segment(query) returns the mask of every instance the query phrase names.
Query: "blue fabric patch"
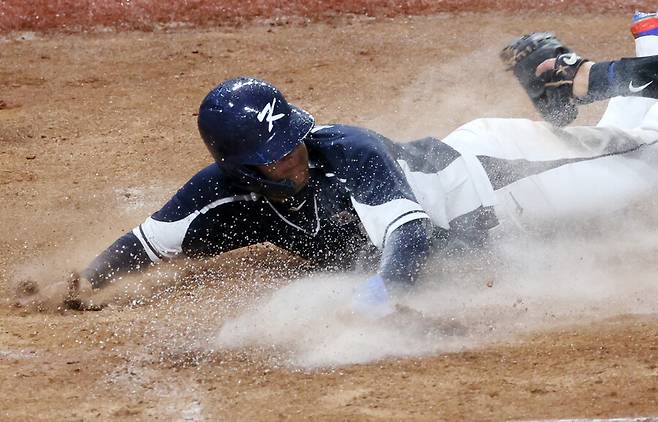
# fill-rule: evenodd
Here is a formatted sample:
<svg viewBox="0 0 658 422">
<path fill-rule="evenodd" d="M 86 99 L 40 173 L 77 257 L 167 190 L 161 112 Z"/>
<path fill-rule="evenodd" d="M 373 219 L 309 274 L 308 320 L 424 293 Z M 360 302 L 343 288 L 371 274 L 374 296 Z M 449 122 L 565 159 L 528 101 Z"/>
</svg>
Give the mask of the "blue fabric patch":
<svg viewBox="0 0 658 422">
<path fill-rule="evenodd" d="M 614 75 L 615 62 L 612 62 L 608 68 L 608 84 L 611 86 L 613 86 L 615 81 L 615 73 Z"/>
<path fill-rule="evenodd" d="M 658 36 L 658 27 L 652 29 L 642 32 L 641 32 L 635 35 L 635 38 L 639 38 L 640 37 L 650 35 Z"/>
</svg>

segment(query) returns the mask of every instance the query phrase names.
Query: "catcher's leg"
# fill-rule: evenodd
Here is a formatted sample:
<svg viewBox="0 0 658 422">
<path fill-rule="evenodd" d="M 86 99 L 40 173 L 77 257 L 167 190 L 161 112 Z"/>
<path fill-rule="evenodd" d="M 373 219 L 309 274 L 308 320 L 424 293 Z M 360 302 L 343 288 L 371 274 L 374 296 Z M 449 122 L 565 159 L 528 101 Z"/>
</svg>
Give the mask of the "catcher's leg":
<svg viewBox="0 0 658 422">
<path fill-rule="evenodd" d="M 643 130 L 624 131 L 616 128 L 579 127 L 564 129 L 556 129 L 545 123 L 519 119 L 479 119 L 463 126 L 448 136 L 444 141 L 470 160 L 472 177 L 487 180 L 494 198 L 496 213 L 501 221 L 512 221 L 522 226 L 575 220 L 606 215 L 626 207 L 634 202 L 649 199 L 658 185 L 658 132 Z"/>
</svg>

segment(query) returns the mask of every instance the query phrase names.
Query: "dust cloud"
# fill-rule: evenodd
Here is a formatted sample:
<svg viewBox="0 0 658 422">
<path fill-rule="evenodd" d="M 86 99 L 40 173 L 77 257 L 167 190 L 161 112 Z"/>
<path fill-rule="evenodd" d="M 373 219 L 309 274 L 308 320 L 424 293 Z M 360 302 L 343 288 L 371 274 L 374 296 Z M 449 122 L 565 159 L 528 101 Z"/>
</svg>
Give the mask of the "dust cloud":
<svg viewBox="0 0 658 422">
<path fill-rule="evenodd" d="M 350 295 L 355 285 L 367 276 L 362 274 L 338 275 L 321 274 L 297 280 L 248 306 L 236 317 L 225 321 L 217 335 L 215 347 L 222 349 L 258 348 L 267 350 L 287 366 L 304 368 L 331 367 L 374 361 L 385 358 L 404 357 L 459 351 L 497 341 L 522 341 L 523 335 L 538 330 L 557 329 L 623 315 L 658 312 L 658 282 L 655 277 L 658 270 L 655 254 L 658 249 L 658 237 L 650 230 L 656 217 L 639 208 L 631 214 L 618 215 L 614 223 L 597 222 L 493 239 L 490 252 L 454 256 L 436 255 L 425 280 L 415 291 L 398 299 L 402 311 L 377 322 L 354 314 L 350 311 Z"/>
<path fill-rule="evenodd" d="M 445 137 L 451 131 L 476 118 L 489 117 L 522 117 L 537 118 L 532 104 L 511 72 L 506 72 L 498 56 L 501 46 L 520 34 L 483 33 L 482 48 L 462 53 L 456 57 L 437 56 L 422 69 L 418 69 L 395 100 L 394 112 L 383 110 L 382 114 L 366 122 L 364 126 L 398 140 L 419 138 L 429 136 Z M 491 38 L 498 41 L 492 43 Z"/>
<path fill-rule="evenodd" d="M 576 222 L 568 226 L 539 228 L 535 233 L 498 233 L 495 229 L 488 251 L 465 254 L 435 253 L 425 280 L 413 291 L 397 299 L 401 309 L 395 316 L 373 322 L 350 311 L 350 295 L 356 284 L 366 279 L 368 274 L 329 275 L 321 274 L 297 280 L 252 304 L 239 315 L 224 322 L 217 336 L 215 347 L 229 349 L 259 348 L 278 355 L 277 360 L 294 367 L 328 367 L 368 362 L 391 357 L 404 357 L 458 351 L 497 341 L 510 341 L 535 330 L 555 329 L 577 323 L 581 324 L 625 314 L 658 312 L 658 281 L 654 280 L 658 269 L 654 256 L 658 248 L 658 237 L 653 232 L 658 215 L 652 203 L 598 221 Z M 531 104 L 511 73 L 505 72 L 498 58 L 498 48 L 519 34 L 485 33 L 481 48 L 456 57 L 437 57 L 417 73 L 397 100 L 396 113 L 385 113 L 364 125 L 397 139 L 444 134 L 475 117 L 537 117 Z M 594 123 L 600 114 L 599 109 L 586 112 L 576 123 Z"/>
</svg>

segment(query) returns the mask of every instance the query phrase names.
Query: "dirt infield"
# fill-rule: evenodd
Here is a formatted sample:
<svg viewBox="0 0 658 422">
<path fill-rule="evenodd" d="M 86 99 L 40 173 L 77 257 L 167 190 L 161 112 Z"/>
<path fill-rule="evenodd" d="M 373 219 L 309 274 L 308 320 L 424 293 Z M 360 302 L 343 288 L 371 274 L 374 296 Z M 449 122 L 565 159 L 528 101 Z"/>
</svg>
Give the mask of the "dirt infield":
<svg viewBox="0 0 658 422">
<path fill-rule="evenodd" d="M 284 255 L 267 247 L 241 251 L 204 263 L 202 269 L 167 268 L 140 280 L 125 280 L 104 296 L 111 306 L 97 313 L 39 311 L 15 306 L 14 281 L 28 276 L 43 282 L 64 278 L 67 270 L 81 267 L 117 236 L 140 222 L 210 159 L 197 134 L 195 115 L 200 99 L 219 81 L 242 73 L 262 77 L 282 87 L 289 100 L 311 111 L 318 121 L 364 125 L 401 141 L 430 134 L 443 136 L 459 124 L 480 116 L 537 118 L 524 95 L 497 61 L 497 51 L 513 36 L 533 30 L 553 30 L 572 47 L 594 59 L 633 55 L 627 13 L 563 14 L 495 12 L 369 19 L 363 17 L 285 25 L 254 21 L 235 26 L 172 29 L 147 32 L 6 33 L 0 45 L 0 216 L 0 291 L 6 300 L 0 307 L 0 420 L 164 419 L 169 420 L 375 419 L 494 420 L 658 415 L 658 327 L 655 216 L 651 211 L 632 225 L 572 241 L 528 243 L 492 275 L 489 266 L 476 263 L 467 273 L 442 268 L 436 308 L 453 306 L 461 324 L 445 335 L 403 320 L 386 327 L 311 317 L 328 309 L 314 306 L 308 291 L 339 293 L 350 277 L 291 281 Z M 2 29 L 54 28 L 62 24 L 6 24 L 7 10 L 23 3 L 4 1 Z M 594 123 L 604 105 L 585 107 L 578 122 Z M 434 12 L 434 2 L 407 2 Z M 280 310 L 287 319 L 278 320 L 266 310 Z M 342 339 L 336 326 L 355 336 Z M 146 7 L 151 3 L 134 1 L 132 7 Z"/>
<path fill-rule="evenodd" d="M 191 0 L 172 2 L 157 0 L 132 0 L 110 1 L 84 0 L 61 0 L 56 2 L 45 0 L 26 2 L 22 0 L 5 0 L 0 5 L 0 33 L 9 31 L 34 30 L 78 31 L 99 28 L 111 28 L 149 30 L 168 25 L 202 27 L 242 24 L 262 18 L 277 23 L 339 20 L 348 15 L 378 17 L 431 15 L 439 13 L 504 11 L 517 13 L 522 12 L 600 13 L 605 12 L 630 13 L 636 10 L 652 10 L 656 5 L 649 1 L 637 1 L 609 0 L 605 1 L 577 0 L 573 1 L 549 0 L 530 2 L 523 0 L 443 0 L 439 1 L 417 0 L 394 1 L 390 0 L 299 0 L 285 1 L 259 0 Z"/>
</svg>

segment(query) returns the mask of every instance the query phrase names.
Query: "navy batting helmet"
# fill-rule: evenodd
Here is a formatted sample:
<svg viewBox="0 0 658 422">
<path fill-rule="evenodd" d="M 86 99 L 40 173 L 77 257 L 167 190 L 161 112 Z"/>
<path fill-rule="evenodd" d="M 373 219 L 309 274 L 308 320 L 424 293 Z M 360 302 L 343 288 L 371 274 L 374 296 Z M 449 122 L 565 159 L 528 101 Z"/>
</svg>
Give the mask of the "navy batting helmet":
<svg viewBox="0 0 658 422">
<path fill-rule="evenodd" d="M 201 104 L 198 116 L 198 126 L 200 134 L 213 157 L 237 185 L 248 190 L 266 194 L 275 190 L 289 194 L 294 192 L 291 181 L 276 182 L 265 179 L 250 166 L 270 164 L 281 159 L 301 144 L 314 125 L 314 119 L 310 114 L 288 103 L 279 90 L 268 82 L 248 77 L 242 77 L 225 81 L 210 91 Z"/>
</svg>

